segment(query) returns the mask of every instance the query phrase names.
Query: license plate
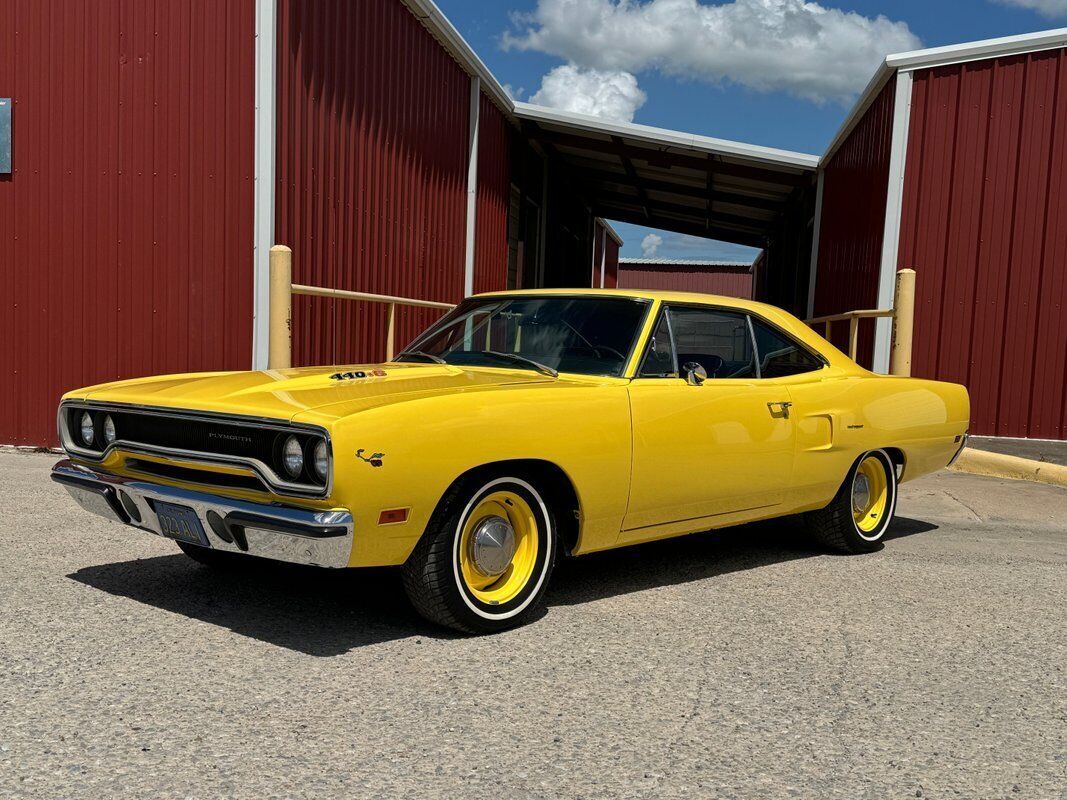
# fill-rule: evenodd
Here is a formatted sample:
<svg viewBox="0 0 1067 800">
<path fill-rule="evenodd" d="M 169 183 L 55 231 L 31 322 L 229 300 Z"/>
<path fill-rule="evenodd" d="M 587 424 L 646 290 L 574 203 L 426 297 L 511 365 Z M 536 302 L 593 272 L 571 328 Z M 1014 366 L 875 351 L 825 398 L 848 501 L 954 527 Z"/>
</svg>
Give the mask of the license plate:
<svg viewBox="0 0 1067 800">
<path fill-rule="evenodd" d="M 210 546 L 201 523 L 195 512 L 187 507 L 156 501 L 155 508 L 162 534 L 170 538 L 204 546 Z"/>
</svg>

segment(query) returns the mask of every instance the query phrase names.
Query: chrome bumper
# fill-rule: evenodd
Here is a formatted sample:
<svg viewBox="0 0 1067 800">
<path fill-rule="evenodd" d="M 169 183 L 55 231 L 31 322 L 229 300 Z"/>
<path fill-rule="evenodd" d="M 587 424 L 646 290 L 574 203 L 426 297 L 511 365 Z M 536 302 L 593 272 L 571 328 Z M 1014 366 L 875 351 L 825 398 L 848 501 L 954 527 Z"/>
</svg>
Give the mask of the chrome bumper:
<svg viewBox="0 0 1067 800">
<path fill-rule="evenodd" d="M 83 508 L 107 518 L 163 537 L 155 506 L 159 502 L 183 506 L 194 511 L 212 548 L 228 552 L 243 553 L 286 562 L 339 568 L 348 566 L 353 540 L 353 519 L 347 510 L 316 511 L 277 504 L 246 502 L 114 475 L 63 460 L 53 466 L 52 479 L 63 486 Z"/>
</svg>

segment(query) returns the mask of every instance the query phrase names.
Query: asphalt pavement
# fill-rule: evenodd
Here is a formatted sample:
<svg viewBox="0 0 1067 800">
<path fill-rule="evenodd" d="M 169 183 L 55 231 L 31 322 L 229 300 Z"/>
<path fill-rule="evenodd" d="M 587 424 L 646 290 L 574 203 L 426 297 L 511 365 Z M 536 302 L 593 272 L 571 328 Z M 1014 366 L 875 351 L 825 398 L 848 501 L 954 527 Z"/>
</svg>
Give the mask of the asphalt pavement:
<svg viewBox="0 0 1067 800">
<path fill-rule="evenodd" d="M 393 570 L 336 572 L 262 565 L 224 574 L 196 565 L 169 542 L 90 516 L 47 479 L 54 456 L 4 453 L 0 463 L 0 797 L 330 797 L 1067 798 L 1067 492 L 1062 488 L 945 473 L 902 486 L 898 520 L 883 551 L 863 556 L 828 556 L 811 546 L 791 521 L 745 527 L 572 560 L 557 570 L 544 617 L 521 629 L 486 638 L 457 637 L 424 624 L 409 608 Z"/>
</svg>

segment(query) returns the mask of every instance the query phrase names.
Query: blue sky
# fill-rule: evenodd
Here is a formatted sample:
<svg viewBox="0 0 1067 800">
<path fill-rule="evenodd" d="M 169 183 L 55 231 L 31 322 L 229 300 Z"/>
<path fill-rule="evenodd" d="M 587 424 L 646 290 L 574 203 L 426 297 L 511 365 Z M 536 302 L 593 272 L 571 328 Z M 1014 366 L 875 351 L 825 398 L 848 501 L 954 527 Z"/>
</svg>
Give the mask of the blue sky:
<svg viewBox="0 0 1067 800">
<path fill-rule="evenodd" d="M 858 0 L 821 3 L 808 18 L 796 23 L 797 11 L 812 10 L 803 0 L 741 0 L 736 4 L 704 0 L 622 0 L 566 0 L 437 0 L 438 4 L 499 79 L 525 100 L 537 93 L 545 76 L 569 63 L 578 73 L 555 73 L 560 80 L 546 88 L 534 101 L 570 102 L 569 93 L 594 92 L 616 80 L 620 90 L 606 102 L 604 114 L 631 114 L 634 122 L 815 154 L 822 153 L 851 107 L 851 103 L 885 53 L 878 48 L 908 49 L 907 42 L 928 47 L 1067 26 L 1067 0 Z M 755 250 L 657 231 L 662 240 L 655 254 L 667 258 L 751 258 Z M 694 38 L 687 14 L 694 7 L 715 25 L 728 24 L 733 38 L 753 36 L 757 44 L 734 51 L 716 46 L 715 34 Z M 765 32 L 789 30 L 788 38 L 820 35 L 816 27 L 826 24 L 822 37 L 791 51 L 774 45 L 761 51 L 757 42 L 774 39 Z M 646 229 L 617 223 L 626 256 L 641 256 Z M 610 23 L 615 36 L 632 36 L 622 49 L 596 43 L 595 32 Z"/>
</svg>

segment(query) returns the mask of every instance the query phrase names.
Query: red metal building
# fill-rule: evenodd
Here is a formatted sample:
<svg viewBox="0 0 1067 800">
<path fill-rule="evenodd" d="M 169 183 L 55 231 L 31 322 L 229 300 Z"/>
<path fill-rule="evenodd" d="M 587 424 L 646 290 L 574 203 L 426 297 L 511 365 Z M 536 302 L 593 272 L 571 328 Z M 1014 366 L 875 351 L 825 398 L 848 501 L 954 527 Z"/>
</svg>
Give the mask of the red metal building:
<svg viewBox="0 0 1067 800">
<path fill-rule="evenodd" d="M 605 218 L 760 247 L 748 293 L 803 315 L 891 306 L 894 270 L 905 265 L 918 270 L 915 374 L 962 381 L 972 389 L 975 432 L 1067 439 L 1066 211 L 1063 196 L 1067 100 L 1063 72 L 1067 30 L 889 56 L 823 158 L 580 115 L 514 102 L 431 0 L 231 0 L 104 1 L 72 5 L 60 0 L 0 0 L 0 99 L 11 109 L 12 171 L 0 176 L 0 396 L 0 444 L 54 444 L 54 407 L 63 390 L 92 383 L 157 373 L 266 367 L 268 249 L 277 242 L 293 247 L 295 282 L 451 302 L 473 292 L 508 287 L 630 285 L 632 271 L 618 266 L 619 241 Z M 297 297 L 293 311 L 294 357 L 297 364 L 375 360 L 383 355 L 384 311 L 379 305 Z M 886 370 L 891 326 L 881 322 L 862 333 L 861 359 Z M 403 311 L 398 322 L 401 341 L 433 317 L 427 311 Z M 645 269 L 673 285 L 698 279 L 693 272 Z"/>
<path fill-rule="evenodd" d="M 619 286 L 623 288 L 685 291 L 752 299 L 753 281 L 752 264 L 738 262 L 716 261 L 622 258 L 619 263 Z"/>
<path fill-rule="evenodd" d="M 1067 215 L 1067 55 L 1067 29 L 889 56 L 831 147 L 820 170 L 821 201 L 809 308 L 816 316 L 861 308 L 891 308 L 894 272 L 905 267 L 916 269 L 916 312 L 912 374 L 967 384 L 972 398 L 972 432 L 989 435 L 1067 439 Z M 868 331 L 865 352 L 877 371 L 888 366 L 890 325 L 881 321 L 876 332 Z"/>
<path fill-rule="evenodd" d="M 61 392 L 77 386 L 154 373 L 248 368 L 252 349 L 253 269 L 253 148 L 255 9 L 251 3 L 200 3 L 153 0 L 70 5 L 62 0 L 0 0 L 0 96 L 12 98 L 12 173 L 0 175 L 0 439 L 0 444 L 41 445 L 55 442 L 55 408 Z"/>
</svg>

